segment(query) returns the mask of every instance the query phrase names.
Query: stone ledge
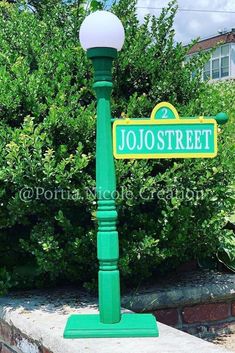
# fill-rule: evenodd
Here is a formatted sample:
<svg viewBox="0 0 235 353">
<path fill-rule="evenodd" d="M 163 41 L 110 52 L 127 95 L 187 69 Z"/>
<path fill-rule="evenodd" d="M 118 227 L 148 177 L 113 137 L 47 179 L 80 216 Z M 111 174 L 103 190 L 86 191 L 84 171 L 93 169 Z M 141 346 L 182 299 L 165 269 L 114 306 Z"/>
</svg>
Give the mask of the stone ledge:
<svg viewBox="0 0 235 353">
<path fill-rule="evenodd" d="M 184 307 L 202 303 L 207 303 L 231 301 L 235 301 L 235 274 L 223 273 L 211 271 L 194 271 L 196 272 L 178 274 L 164 281 L 158 282 L 158 284 L 152 287 L 144 288 L 137 292 L 124 296 L 122 303 L 124 307 L 137 312 L 154 311 L 160 309 Z M 235 304 L 233 309 L 235 312 Z"/>
<path fill-rule="evenodd" d="M 0 336 L 1 348 L 0 353 L 91 353 L 111 353 L 128 353 L 137 351 L 143 353 L 188 353 L 200 351 L 200 353 L 228 353 L 229 351 L 223 348 L 167 326 L 159 323 L 160 337 L 158 338 L 92 339 L 68 340 L 63 339 L 63 332 L 67 318 L 72 313 L 92 313 L 97 312 L 97 307 L 96 300 L 83 293 L 73 292 L 67 289 L 65 290 L 48 293 L 41 293 L 33 292 L 26 294 L 13 295 L 0 299 L 0 317 L 1 329 Z"/>
</svg>

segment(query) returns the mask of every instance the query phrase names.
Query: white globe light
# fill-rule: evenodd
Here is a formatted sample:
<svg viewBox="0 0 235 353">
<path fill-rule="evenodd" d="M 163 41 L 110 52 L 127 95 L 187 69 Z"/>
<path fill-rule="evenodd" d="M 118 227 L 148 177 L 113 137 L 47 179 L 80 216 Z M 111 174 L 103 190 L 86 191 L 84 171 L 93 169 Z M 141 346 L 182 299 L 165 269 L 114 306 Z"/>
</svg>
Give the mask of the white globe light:
<svg viewBox="0 0 235 353">
<path fill-rule="evenodd" d="M 110 12 L 106 11 L 96 11 L 85 18 L 81 26 L 79 34 L 80 43 L 85 50 L 102 47 L 107 48 L 112 48 L 116 49 L 120 51 L 124 43 L 125 38 L 125 34 L 123 26 L 119 18 Z"/>
</svg>

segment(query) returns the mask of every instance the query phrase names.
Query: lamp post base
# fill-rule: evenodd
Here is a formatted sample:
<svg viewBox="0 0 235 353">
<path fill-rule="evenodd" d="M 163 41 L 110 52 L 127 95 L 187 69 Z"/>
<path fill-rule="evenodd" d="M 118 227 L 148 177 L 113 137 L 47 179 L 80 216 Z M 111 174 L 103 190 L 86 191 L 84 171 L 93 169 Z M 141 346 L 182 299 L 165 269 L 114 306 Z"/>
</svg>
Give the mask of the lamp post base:
<svg viewBox="0 0 235 353">
<path fill-rule="evenodd" d="M 82 315 L 71 315 L 68 320 L 64 333 L 64 338 L 72 339 L 81 338 L 104 338 L 127 337 L 158 337 L 159 335 L 157 324 L 155 318 L 152 314 L 136 314 L 128 313 L 122 315 L 120 323 L 110 324 L 105 324 L 100 322 L 100 317 L 98 314 Z"/>
</svg>

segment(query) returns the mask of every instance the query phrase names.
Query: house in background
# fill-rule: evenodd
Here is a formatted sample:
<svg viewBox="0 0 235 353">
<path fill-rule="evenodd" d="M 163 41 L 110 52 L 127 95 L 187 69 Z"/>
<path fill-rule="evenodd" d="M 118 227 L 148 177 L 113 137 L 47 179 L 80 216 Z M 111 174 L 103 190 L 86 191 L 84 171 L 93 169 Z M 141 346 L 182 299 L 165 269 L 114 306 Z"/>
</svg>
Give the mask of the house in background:
<svg viewBox="0 0 235 353">
<path fill-rule="evenodd" d="M 212 54 L 210 59 L 204 67 L 202 75 L 202 80 L 206 81 L 210 80 L 215 81 L 229 79 L 235 79 L 235 27 L 231 31 L 227 31 L 221 32 L 218 35 L 202 40 L 193 46 L 189 52 L 189 57 L 197 53 L 202 50 L 205 51 L 211 49 L 219 44 L 219 46 Z"/>
</svg>

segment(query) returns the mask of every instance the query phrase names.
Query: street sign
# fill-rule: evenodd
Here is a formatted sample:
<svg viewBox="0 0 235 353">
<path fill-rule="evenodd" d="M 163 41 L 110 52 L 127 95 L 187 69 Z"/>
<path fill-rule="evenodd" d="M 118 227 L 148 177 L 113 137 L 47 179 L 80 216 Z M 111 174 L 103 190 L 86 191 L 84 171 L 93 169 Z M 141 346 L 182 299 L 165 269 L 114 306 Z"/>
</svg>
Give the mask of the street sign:
<svg viewBox="0 0 235 353">
<path fill-rule="evenodd" d="M 114 122 L 113 127 L 113 151 L 116 159 L 145 159 L 168 158 L 214 158 L 217 154 L 217 124 L 215 119 L 205 119 L 202 117 L 195 119 L 180 119 L 176 110 L 170 103 L 161 103 L 154 108 L 150 119 L 119 119 Z"/>
</svg>

